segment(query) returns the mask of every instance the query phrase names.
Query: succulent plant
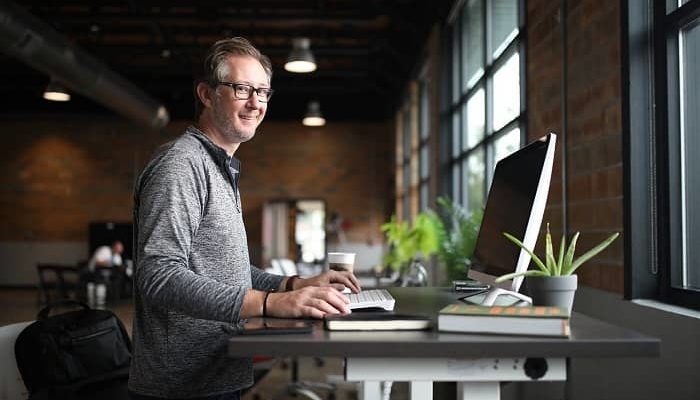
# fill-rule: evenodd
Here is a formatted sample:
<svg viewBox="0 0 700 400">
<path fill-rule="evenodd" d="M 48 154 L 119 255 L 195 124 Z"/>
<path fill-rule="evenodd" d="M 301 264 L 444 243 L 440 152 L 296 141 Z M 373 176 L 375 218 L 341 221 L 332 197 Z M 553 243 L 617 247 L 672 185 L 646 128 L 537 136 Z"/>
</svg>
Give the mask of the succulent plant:
<svg viewBox="0 0 700 400">
<path fill-rule="evenodd" d="M 619 231 L 613 234 L 603 241 L 574 260 L 574 255 L 580 232 L 575 233 L 567 247 L 565 234 L 562 236 L 559 248 L 559 255 L 555 257 L 549 225 L 547 224 L 546 240 L 545 247 L 545 261 L 543 261 L 523 244 L 520 240 L 508 233 L 503 233 L 505 237 L 527 252 L 538 269 L 534 269 L 521 272 L 506 274 L 497 278 L 495 282 L 500 282 L 520 276 L 563 276 L 572 275 L 580 266 L 605 249 L 619 236 Z"/>
</svg>

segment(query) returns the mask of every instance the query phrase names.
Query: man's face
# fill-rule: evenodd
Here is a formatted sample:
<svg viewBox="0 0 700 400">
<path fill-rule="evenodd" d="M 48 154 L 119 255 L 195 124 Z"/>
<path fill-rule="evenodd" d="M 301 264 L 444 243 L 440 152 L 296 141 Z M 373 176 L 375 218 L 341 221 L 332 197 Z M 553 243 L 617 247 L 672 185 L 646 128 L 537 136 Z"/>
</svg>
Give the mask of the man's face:
<svg viewBox="0 0 700 400">
<path fill-rule="evenodd" d="M 257 93 L 253 92 L 249 99 L 237 99 L 234 95 L 234 89 L 224 85 L 218 85 L 214 90 L 212 101 L 212 119 L 217 129 L 229 143 L 241 143 L 249 140 L 254 136 L 256 129 L 262 121 L 266 113 L 267 103 L 258 102 Z M 246 56 L 231 56 L 225 61 L 229 71 L 225 76 L 224 82 L 237 83 L 250 85 L 256 88 L 269 88 L 270 84 L 266 73 L 262 66 L 256 59 Z"/>
<path fill-rule="evenodd" d="M 117 254 L 121 254 L 124 250 L 123 244 L 120 242 L 115 242 L 114 244 L 113 242 L 112 249 L 113 253 Z"/>
</svg>

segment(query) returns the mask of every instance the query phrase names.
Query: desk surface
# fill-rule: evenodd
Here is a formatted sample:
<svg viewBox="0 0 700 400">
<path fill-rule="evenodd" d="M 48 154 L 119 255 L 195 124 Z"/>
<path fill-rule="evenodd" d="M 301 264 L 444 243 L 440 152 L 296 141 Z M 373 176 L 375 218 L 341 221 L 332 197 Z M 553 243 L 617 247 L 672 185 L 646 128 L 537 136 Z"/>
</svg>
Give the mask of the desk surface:
<svg viewBox="0 0 700 400">
<path fill-rule="evenodd" d="M 591 318 L 575 312 L 571 322 L 571 338 L 561 338 L 461 334 L 432 331 L 382 331 L 378 332 L 334 331 L 325 331 L 321 321 L 315 321 L 313 334 L 289 335 L 234 336 L 229 341 L 229 355 L 234 357 L 259 355 L 280 356 L 361 357 L 396 357 L 419 358 L 438 357 L 461 358 L 494 357 L 653 357 L 659 356 L 660 340 Z M 396 312 L 422 314 L 430 316 L 435 320 L 438 310 L 455 301 L 458 296 L 447 288 L 390 288 L 391 292 L 396 299 Z"/>
</svg>

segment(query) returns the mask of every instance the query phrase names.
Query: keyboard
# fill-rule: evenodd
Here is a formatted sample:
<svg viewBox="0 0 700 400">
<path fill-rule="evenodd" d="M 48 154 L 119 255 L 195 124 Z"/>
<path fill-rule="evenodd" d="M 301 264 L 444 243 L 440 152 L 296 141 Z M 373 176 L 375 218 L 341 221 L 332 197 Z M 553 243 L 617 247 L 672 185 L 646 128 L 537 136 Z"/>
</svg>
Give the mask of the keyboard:
<svg viewBox="0 0 700 400">
<path fill-rule="evenodd" d="M 356 294 L 352 293 L 346 295 L 350 301 L 349 307 L 351 310 L 367 308 L 381 308 L 388 311 L 394 310 L 395 300 L 391 294 L 386 289 L 371 289 L 369 290 L 364 290 Z"/>
</svg>

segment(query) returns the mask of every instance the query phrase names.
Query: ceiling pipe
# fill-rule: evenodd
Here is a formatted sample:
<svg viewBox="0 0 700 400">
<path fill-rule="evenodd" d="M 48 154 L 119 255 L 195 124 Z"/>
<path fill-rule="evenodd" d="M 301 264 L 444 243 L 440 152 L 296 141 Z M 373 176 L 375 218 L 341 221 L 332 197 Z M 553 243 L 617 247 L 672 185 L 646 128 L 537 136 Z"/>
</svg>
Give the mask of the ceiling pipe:
<svg viewBox="0 0 700 400">
<path fill-rule="evenodd" d="M 92 99 L 134 121 L 156 129 L 164 127 L 169 122 L 169 116 L 165 107 L 136 86 L 108 68 L 96 59 L 67 41 L 61 34 L 19 6 L 9 1 L 1 1 L 0 6 L 0 50 L 47 74 L 74 91 Z"/>
</svg>

